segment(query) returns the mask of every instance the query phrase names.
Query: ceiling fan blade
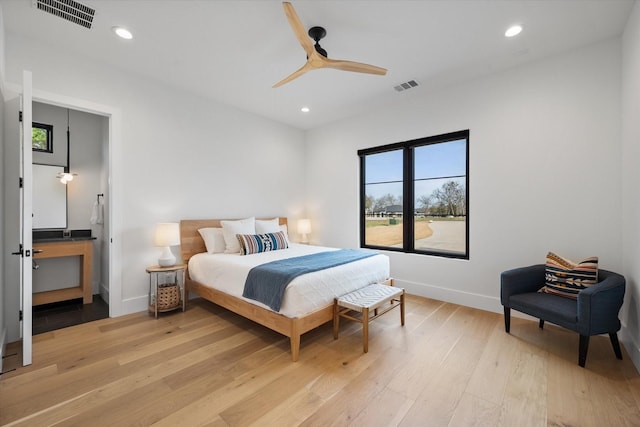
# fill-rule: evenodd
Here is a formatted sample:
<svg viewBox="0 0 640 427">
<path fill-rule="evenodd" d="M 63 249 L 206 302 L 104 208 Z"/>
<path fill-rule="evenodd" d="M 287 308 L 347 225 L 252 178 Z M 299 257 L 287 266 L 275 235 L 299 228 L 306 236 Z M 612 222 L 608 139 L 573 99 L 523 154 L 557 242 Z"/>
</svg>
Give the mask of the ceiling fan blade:
<svg viewBox="0 0 640 427">
<path fill-rule="evenodd" d="M 307 62 L 300 68 L 282 80 L 272 86 L 272 88 L 276 88 L 281 86 L 299 77 L 308 71 L 309 71 L 314 68 Z"/>
<path fill-rule="evenodd" d="M 308 35 L 306 30 L 296 12 L 292 4 L 288 2 L 283 2 L 283 7 L 288 20 L 291 27 L 296 37 L 307 54 L 308 55 L 316 51 L 311 40 Z"/>
<path fill-rule="evenodd" d="M 362 73 L 380 75 L 386 75 L 387 69 L 380 67 L 368 64 L 350 61 L 342 60 L 335 60 L 327 58 L 321 58 L 323 63 L 322 67 L 328 68 L 332 68 L 345 71 L 357 72 Z"/>
<path fill-rule="evenodd" d="M 317 51 L 309 36 L 312 36 L 316 42 L 325 36 L 326 32 L 323 27 L 313 27 L 308 34 L 291 3 L 285 1 L 282 4 L 289 23 L 297 39 L 307 54 L 307 62 L 299 69 L 274 85 L 273 88 L 279 87 L 299 77 L 308 71 L 320 68 L 330 68 L 347 71 L 379 75 L 386 75 L 387 69 L 367 64 L 350 61 L 327 59 L 325 51 L 321 54 Z M 317 32 L 312 33 L 312 30 L 321 30 Z"/>
</svg>

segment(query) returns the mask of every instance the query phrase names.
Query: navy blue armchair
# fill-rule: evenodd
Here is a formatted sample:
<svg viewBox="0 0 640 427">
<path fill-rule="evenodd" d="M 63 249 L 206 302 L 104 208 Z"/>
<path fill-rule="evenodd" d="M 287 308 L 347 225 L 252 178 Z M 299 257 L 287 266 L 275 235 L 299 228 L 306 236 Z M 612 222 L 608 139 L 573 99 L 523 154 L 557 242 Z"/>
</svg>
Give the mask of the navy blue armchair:
<svg viewBox="0 0 640 427">
<path fill-rule="evenodd" d="M 590 336 L 608 333 L 617 359 L 623 359 L 617 334 L 621 326 L 618 314 L 623 302 L 625 290 L 625 279 L 622 275 L 604 270 L 598 270 L 598 283 L 579 292 L 577 300 L 550 294 L 537 292 L 545 284 L 545 264 L 539 264 L 505 271 L 501 275 L 501 302 L 504 307 L 505 332 L 510 333 L 510 310 L 514 309 L 539 319 L 539 326 L 542 330 L 545 320 L 576 332 L 580 335 L 578 363 L 581 367 L 585 366 Z"/>
</svg>

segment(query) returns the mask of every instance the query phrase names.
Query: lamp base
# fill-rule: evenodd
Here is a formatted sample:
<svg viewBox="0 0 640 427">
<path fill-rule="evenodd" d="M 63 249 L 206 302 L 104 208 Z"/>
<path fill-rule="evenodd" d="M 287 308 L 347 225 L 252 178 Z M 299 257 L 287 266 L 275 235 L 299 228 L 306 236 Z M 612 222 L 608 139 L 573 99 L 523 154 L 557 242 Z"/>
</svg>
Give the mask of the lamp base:
<svg viewBox="0 0 640 427">
<path fill-rule="evenodd" d="M 169 247 L 165 247 L 161 255 L 158 260 L 158 265 L 161 267 L 169 267 L 175 265 L 176 261 L 176 259 Z"/>
</svg>

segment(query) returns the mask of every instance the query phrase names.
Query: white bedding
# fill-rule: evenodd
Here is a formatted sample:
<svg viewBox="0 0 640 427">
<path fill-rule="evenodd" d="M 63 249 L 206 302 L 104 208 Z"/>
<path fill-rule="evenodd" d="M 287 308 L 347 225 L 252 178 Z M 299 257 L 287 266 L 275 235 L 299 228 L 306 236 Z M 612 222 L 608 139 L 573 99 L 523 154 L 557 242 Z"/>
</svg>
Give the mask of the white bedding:
<svg viewBox="0 0 640 427">
<path fill-rule="evenodd" d="M 342 295 L 372 283 L 388 279 L 390 274 L 389 261 L 387 255 L 377 254 L 371 257 L 334 267 L 302 275 L 294 279 L 287 288 L 279 313 L 291 318 L 300 317 L 332 303 L 335 297 Z M 188 264 L 190 278 L 197 282 L 270 310 L 269 307 L 257 301 L 241 297 L 248 271 L 255 266 L 272 261 L 337 249 L 291 243 L 288 249 L 279 250 L 249 255 L 229 254 L 218 253 L 214 254 L 202 253 L 192 256 Z"/>
</svg>

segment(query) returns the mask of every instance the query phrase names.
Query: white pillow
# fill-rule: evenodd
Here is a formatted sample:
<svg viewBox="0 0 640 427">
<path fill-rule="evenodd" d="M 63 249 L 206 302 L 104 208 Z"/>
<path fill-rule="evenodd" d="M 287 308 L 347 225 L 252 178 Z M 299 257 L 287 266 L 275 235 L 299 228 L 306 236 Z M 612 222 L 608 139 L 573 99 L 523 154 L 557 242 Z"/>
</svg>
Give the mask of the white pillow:
<svg viewBox="0 0 640 427">
<path fill-rule="evenodd" d="M 280 231 L 279 218 L 275 218 L 270 220 L 261 220 L 255 219 L 255 228 L 256 234 L 260 234 L 273 233 Z"/>
<path fill-rule="evenodd" d="M 281 231 L 283 232 L 288 244 L 289 242 L 287 224 L 281 225 L 279 223 L 279 218 L 275 218 L 270 220 L 262 220 L 256 219 L 255 222 L 256 234 L 275 233 Z"/>
<path fill-rule="evenodd" d="M 204 241 L 208 253 L 222 253 L 226 250 L 226 245 L 223 234 L 223 228 L 203 228 L 198 230 Z"/>
<path fill-rule="evenodd" d="M 226 247 L 224 253 L 240 253 L 241 249 L 240 244 L 236 236 L 238 234 L 256 234 L 255 229 L 255 218 L 253 217 L 241 220 L 231 221 L 222 221 L 220 222 L 222 226 L 224 239 Z"/>
<path fill-rule="evenodd" d="M 281 231 L 284 233 L 288 246 L 290 243 L 290 241 L 288 236 L 288 232 L 287 225 L 285 224 L 283 225 L 279 225 L 279 227 L 277 231 Z"/>
</svg>

